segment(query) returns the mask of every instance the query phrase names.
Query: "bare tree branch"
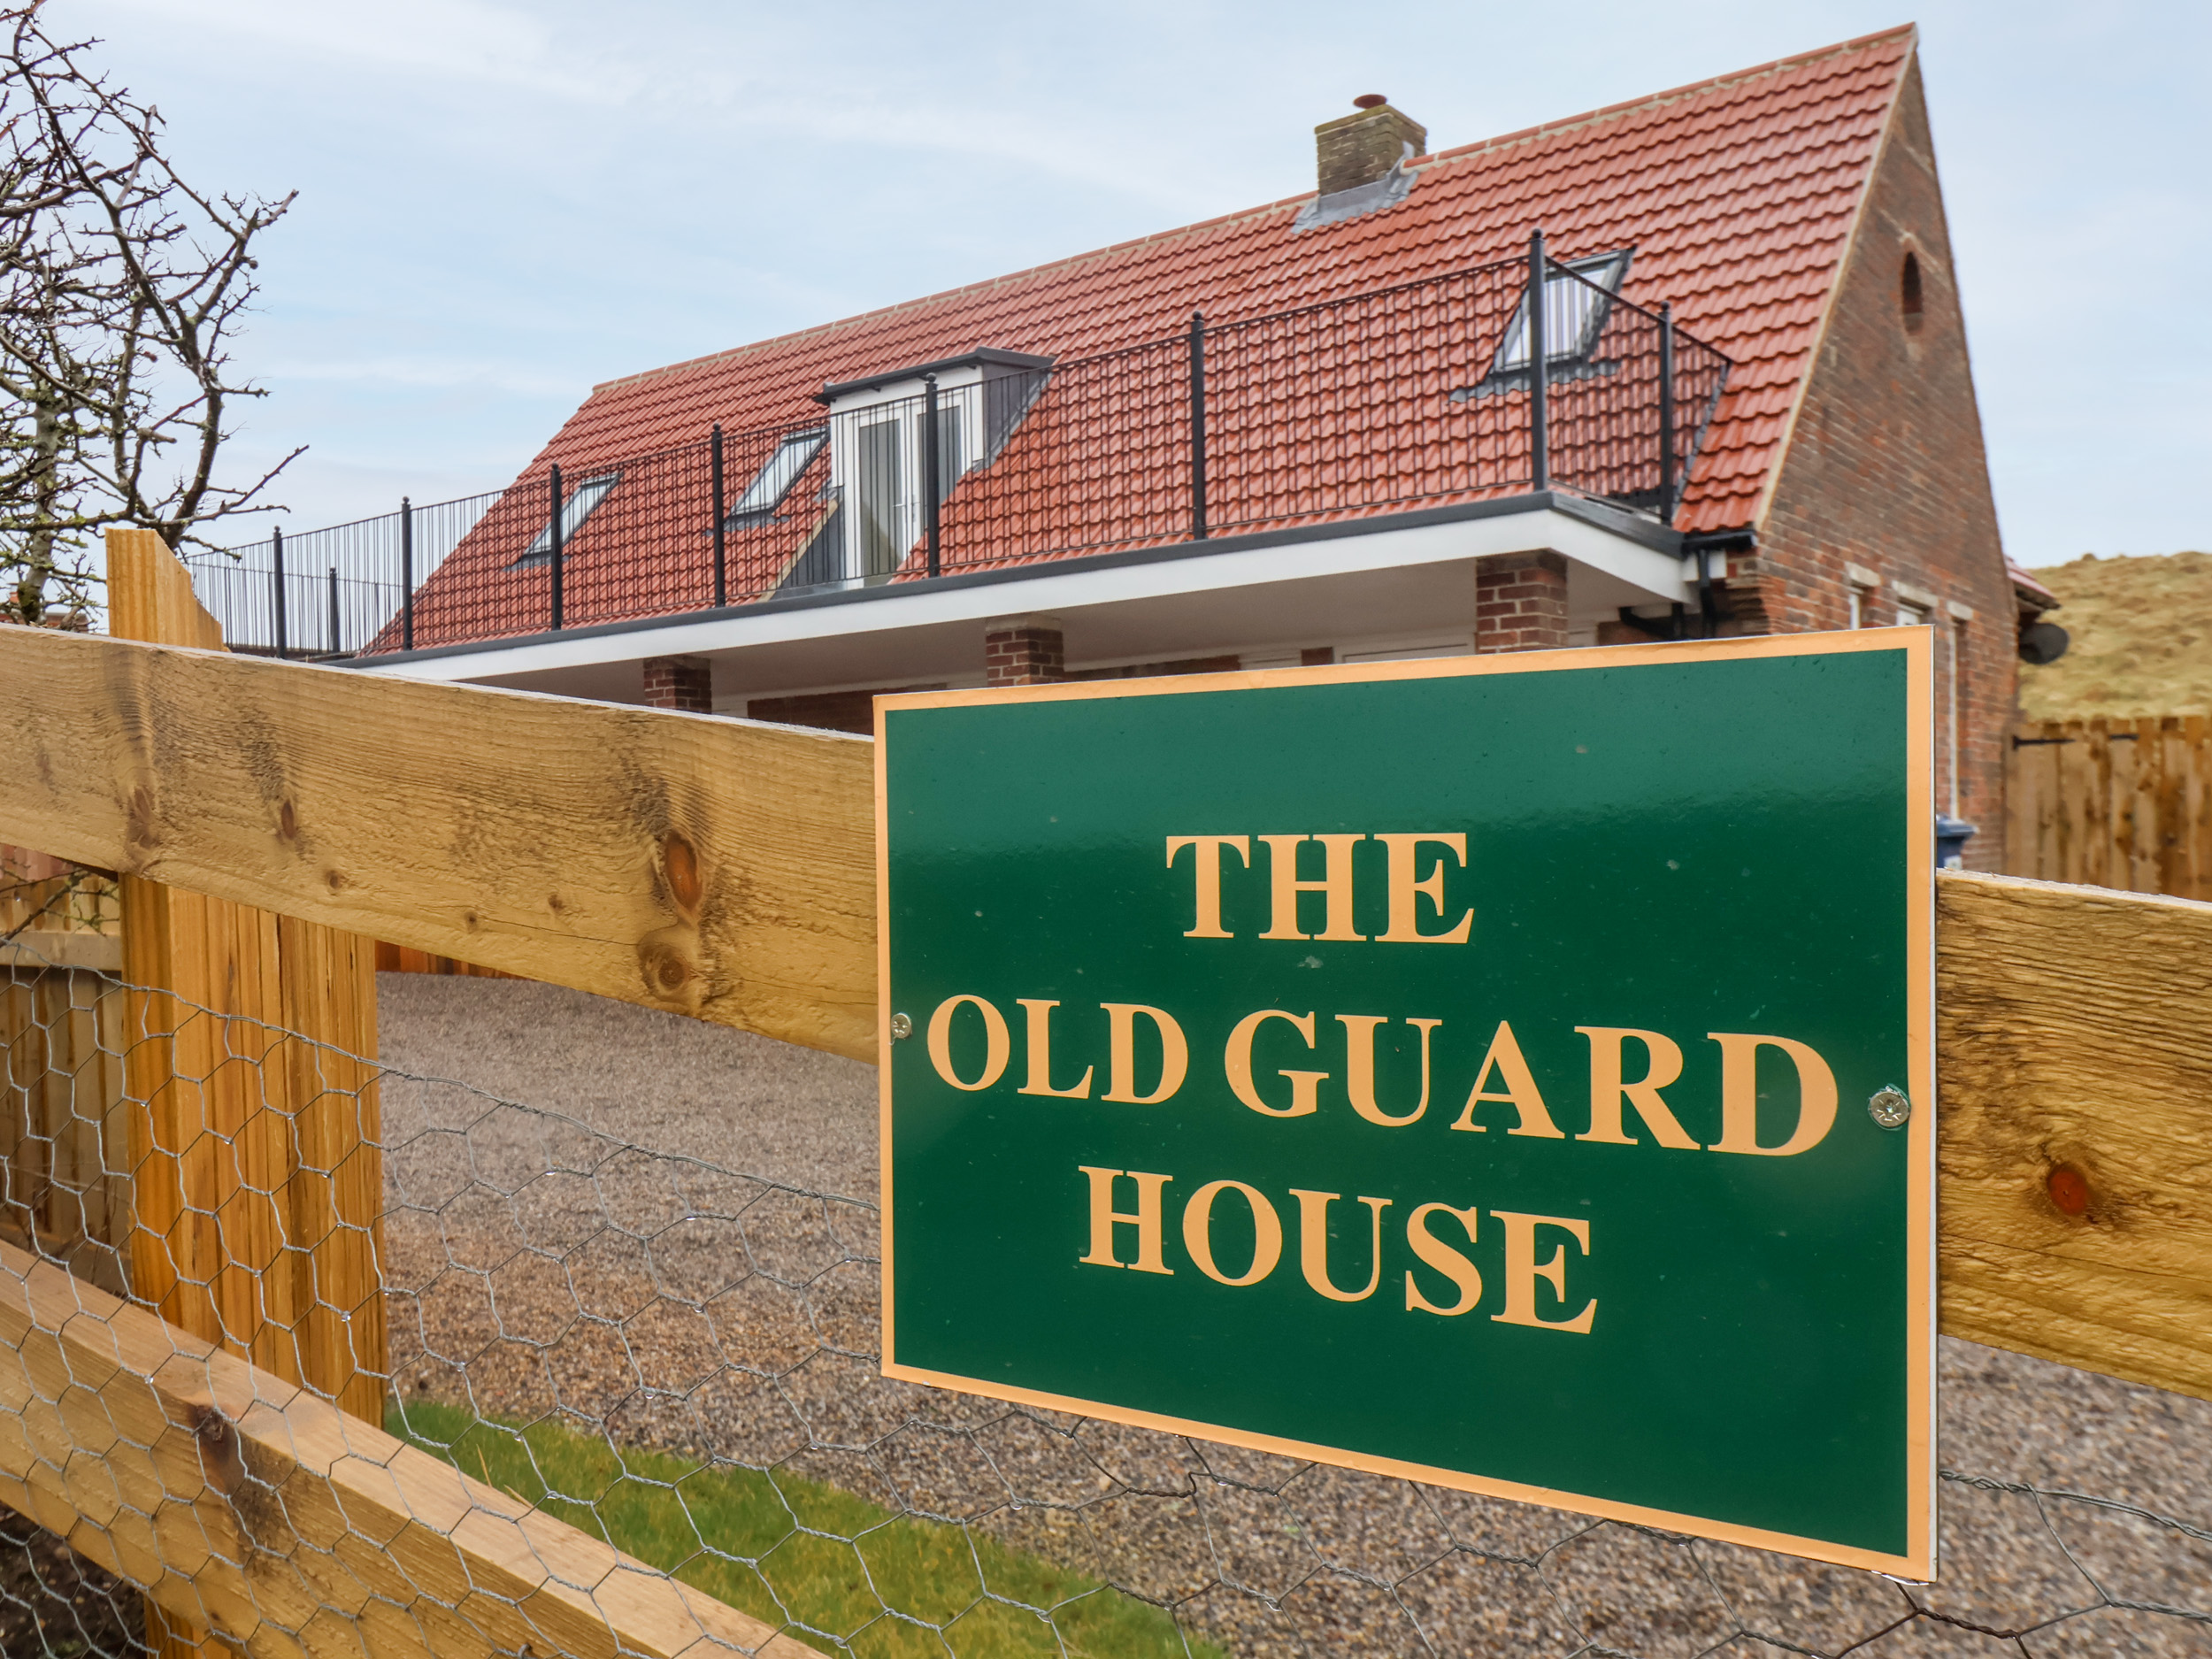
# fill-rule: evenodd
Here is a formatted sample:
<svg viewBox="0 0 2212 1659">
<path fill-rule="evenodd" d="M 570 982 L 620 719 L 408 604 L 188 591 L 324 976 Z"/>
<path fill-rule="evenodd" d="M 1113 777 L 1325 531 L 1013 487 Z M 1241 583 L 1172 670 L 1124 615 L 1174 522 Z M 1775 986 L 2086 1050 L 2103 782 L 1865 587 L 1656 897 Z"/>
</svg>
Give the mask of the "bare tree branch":
<svg viewBox="0 0 2212 1659">
<path fill-rule="evenodd" d="M 199 527 L 236 515 L 273 510 L 265 492 L 297 449 L 250 483 L 232 483 L 220 466 L 235 406 L 265 394 L 234 367 L 231 347 L 257 293 L 257 239 L 283 217 L 294 199 L 210 194 L 184 179 L 164 153 L 161 115 L 82 64 L 96 42 L 56 40 L 43 27 L 48 0 L 0 7 L 0 560 L 15 581 L 0 615 L 24 621 L 80 619 L 90 603 L 89 541 L 104 526 L 127 523 L 156 530 L 173 547 L 203 540 Z"/>
</svg>

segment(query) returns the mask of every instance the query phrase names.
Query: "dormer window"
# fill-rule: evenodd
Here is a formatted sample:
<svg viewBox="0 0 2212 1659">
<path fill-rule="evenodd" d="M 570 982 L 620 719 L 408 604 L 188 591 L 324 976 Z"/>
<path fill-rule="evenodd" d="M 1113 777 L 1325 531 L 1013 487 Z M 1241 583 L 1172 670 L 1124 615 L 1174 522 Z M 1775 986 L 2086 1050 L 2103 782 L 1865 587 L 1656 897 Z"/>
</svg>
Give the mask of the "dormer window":
<svg viewBox="0 0 2212 1659">
<path fill-rule="evenodd" d="M 933 499 L 941 511 L 953 500 L 963 476 L 993 464 L 1045 387 L 1053 358 L 985 348 L 960 357 L 943 359 L 860 380 L 826 384 L 817 399 L 828 408 L 829 478 L 824 493 L 831 511 L 785 577 L 783 588 L 848 587 L 887 580 L 905 565 L 924 537 Z M 936 417 L 933 447 L 926 424 L 933 380 Z M 928 473 L 933 446 L 936 474 Z"/>
<path fill-rule="evenodd" d="M 588 478 L 577 483 L 568 494 L 560 515 L 561 541 L 565 552 L 591 515 L 618 483 L 622 475 L 619 470 Z M 553 524 L 549 514 L 548 522 L 521 557 L 514 562 L 514 568 L 549 560 L 553 548 Z"/>
<path fill-rule="evenodd" d="M 772 518 L 795 484 L 809 467 L 830 437 L 827 426 L 786 434 L 726 518 L 726 528 L 732 531 L 748 527 Z"/>
<path fill-rule="evenodd" d="M 1571 380 L 1610 373 L 1618 365 L 1593 359 L 1630 262 L 1630 251 L 1621 250 L 1566 262 L 1548 272 L 1544 287 L 1546 358 L 1548 380 Z M 1507 326 L 1482 383 L 1451 394 L 1453 401 L 1463 401 L 1527 387 L 1529 365 L 1528 303 L 1525 286 L 1522 298 Z"/>
</svg>

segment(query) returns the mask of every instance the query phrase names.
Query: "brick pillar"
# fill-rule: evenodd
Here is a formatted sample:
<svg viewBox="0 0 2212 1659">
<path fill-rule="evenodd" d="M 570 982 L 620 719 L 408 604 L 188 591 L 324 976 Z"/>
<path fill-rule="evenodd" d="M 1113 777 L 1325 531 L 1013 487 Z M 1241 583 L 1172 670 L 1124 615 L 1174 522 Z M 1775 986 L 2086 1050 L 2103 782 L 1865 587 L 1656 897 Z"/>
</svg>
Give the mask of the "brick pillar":
<svg viewBox="0 0 2212 1659">
<path fill-rule="evenodd" d="M 1474 648 L 1479 653 L 1555 649 L 1568 644 L 1567 563 L 1562 555 L 1548 550 L 1485 557 L 1478 560 L 1478 616 Z"/>
<path fill-rule="evenodd" d="M 987 684 L 991 687 L 1058 682 L 1066 680 L 1064 637 L 1060 618 L 1043 615 L 1024 615 L 989 619 L 985 626 Z"/>
<path fill-rule="evenodd" d="M 1716 572 L 1722 597 L 1723 618 L 1717 631 L 1721 636 L 1763 635 L 1787 631 L 1786 609 L 1788 596 L 1786 581 L 1771 562 L 1754 555 L 1736 555 L 1721 561 L 1722 570 Z"/>
<path fill-rule="evenodd" d="M 710 664 L 704 659 L 694 657 L 646 658 L 642 664 L 645 701 L 649 706 L 673 710 L 708 713 L 712 711 Z"/>
</svg>

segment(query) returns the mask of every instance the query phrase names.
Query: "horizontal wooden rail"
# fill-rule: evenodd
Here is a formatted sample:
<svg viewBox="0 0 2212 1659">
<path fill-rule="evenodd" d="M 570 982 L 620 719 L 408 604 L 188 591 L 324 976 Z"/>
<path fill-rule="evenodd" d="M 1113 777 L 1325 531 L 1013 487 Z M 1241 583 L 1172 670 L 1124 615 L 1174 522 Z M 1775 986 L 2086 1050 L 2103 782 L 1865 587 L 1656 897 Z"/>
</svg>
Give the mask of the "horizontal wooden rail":
<svg viewBox="0 0 2212 1659">
<path fill-rule="evenodd" d="M 382 940 L 872 1061 L 875 1055 L 872 746 L 864 738 L 524 694 L 399 680 L 341 670 L 28 628 L 0 626 L 0 704 L 12 713 L 8 780 L 0 795 L 0 836 L 66 858 L 348 929 Z"/>
<path fill-rule="evenodd" d="M 872 754 L 867 741 L 755 725 L 0 627 L 0 699 L 24 711 L 13 777 L 0 795 L 0 838 L 357 930 L 404 944 L 872 1061 L 875 1052 Z M 1939 885 L 1939 1257 L 1943 1329 L 1973 1340 L 2212 1399 L 2212 905 L 2001 878 L 1947 874 Z"/>
<path fill-rule="evenodd" d="M 76 1552 L 142 1586 L 166 1614 L 224 1632 L 253 1656 L 345 1652 L 370 1659 L 449 1659 L 487 1652 L 657 1659 L 741 1652 L 815 1659 L 814 1650 L 338 1409 L 334 1406 L 9 1246 L 0 1245 L 0 1500 L 63 1536 Z"/>
<path fill-rule="evenodd" d="M 1939 1252 L 1941 1327 L 1947 1333 L 2212 1399 L 2212 903 L 1992 876 L 1947 875 L 1938 881 Z"/>
</svg>

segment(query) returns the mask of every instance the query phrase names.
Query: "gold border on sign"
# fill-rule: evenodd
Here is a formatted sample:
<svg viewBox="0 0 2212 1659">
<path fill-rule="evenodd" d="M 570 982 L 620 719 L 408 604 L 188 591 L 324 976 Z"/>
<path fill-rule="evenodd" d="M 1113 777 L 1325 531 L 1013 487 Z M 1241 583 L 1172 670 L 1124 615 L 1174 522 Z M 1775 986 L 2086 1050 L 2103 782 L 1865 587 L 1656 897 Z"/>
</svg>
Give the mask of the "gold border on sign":
<svg viewBox="0 0 2212 1659">
<path fill-rule="evenodd" d="M 1934 951 L 1934 639 L 1931 626 L 1635 644 L 1409 660 L 878 695 L 875 699 L 882 1334 L 881 1373 L 888 1378 L 1531 1503 L 1924 1581 L 1936 1575 L 1935 1177 Z M 1908 1122 L 1907 1355 L 1908 1546 L 1900 1555 L 1291 1440 L 898 1364 L 895 1340 L 889 868 L 885 721 L 888 711 L 995 703 L 1070 701 L 1653 664 L 1897 650 L 1905 652 L 1907 673 L 1907 991 L 1910 1118 Z"/>
</svg>

